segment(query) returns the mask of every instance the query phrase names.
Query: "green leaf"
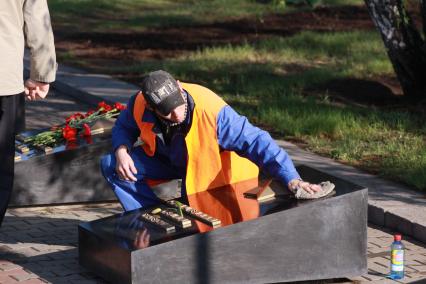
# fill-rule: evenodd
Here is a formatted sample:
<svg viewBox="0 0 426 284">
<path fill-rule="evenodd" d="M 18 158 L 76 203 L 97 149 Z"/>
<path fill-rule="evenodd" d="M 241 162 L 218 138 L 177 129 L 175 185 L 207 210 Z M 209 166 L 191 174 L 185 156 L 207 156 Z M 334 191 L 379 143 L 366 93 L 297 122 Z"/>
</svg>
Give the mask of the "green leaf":
<svg viewBox="0 0 426 284">
<path fill-rule="evenodd" d="M 178 208 L 178 214 L 182 217 L 183 217 L 183 213 L 181 207 L 183 204 L 181 202 L 177 201 L 174 203 L 178 206 L 177 210 Z"/>
</svg>

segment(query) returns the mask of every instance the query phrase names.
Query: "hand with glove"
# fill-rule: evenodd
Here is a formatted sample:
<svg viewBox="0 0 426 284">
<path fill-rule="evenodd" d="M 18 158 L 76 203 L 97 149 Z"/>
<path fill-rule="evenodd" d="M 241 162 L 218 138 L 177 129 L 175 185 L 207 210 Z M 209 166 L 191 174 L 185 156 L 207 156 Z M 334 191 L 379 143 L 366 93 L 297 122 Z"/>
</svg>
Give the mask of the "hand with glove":
<svg viewBox="0 0 426 284">
<path fill-rule="evenodd" d="M 289 182 L 288 186 L 289 190 L 295 194 L 295 199 L 316 199 L 327 196 L 333 192 L 335 185 L 329 181 L 323 182 L 319 184 L 312 184 L 308 182 L 298 179 L 294 179 Z"/>
</svg>

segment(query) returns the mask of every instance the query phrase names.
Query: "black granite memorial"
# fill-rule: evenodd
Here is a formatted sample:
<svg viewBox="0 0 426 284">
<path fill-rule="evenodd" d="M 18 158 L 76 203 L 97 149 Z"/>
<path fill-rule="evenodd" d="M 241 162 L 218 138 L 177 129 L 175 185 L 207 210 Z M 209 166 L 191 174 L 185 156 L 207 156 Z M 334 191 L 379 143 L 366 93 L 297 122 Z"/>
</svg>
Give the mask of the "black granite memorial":
<svg viewBox="0 0 426 284">
<path fill-rule="evenodd" d="M 168 201 L 156 207 L 132 211 L 85 223 L 79 225 L 79 263 L 108 281 L 115 283 L 266 283 L 328 279 L 358 276 L 367 272 L 366 248 L 367 232 L 367 189 L 305 166 L 299 166 L 298 170 L 303 178 L 315 183 L 328 180 L 336 184 L 335 194 L 318 200 L 296 200 L 277 184 L 273 182 L 269 191 L 273 193 L 271 198 L 265 199 L 248 198 L 243 194 L 258 185 L 250 182 L 235 184 L 228 187 L 219 188 L 210 194 L 219 200 L 219 206 L 225 206 L 216 215 L 199 208 L 179 209 Z M 161 211 L 173 211 L 192 221 L 190 226 L 182 227 L 161 216 Z M 152 221 L 145 220 L 149 214 L 167 223 L 174 229 L 166 229 Z M 220 224 L 208 223 L 214 219 L 220 219 Z M 203 218 L 193 218 L 197 214 Z"/>
<path fill-rule="evenodd" d="M 15 142 L 15 177 L 14 188 L 9 205 L 14 206 L 84 202 L 117 200 L 100 173 L 100 157 L 111 150 L 111 141 L 110 126 L 106 129 L 97 128 L 98 134 L 84 139 L 81 136 L 75 144 L 61 144 L 54 147 L 33 147 L 24 142 L 25 138 L 36 134 L 44 130 L 22 132 L 17 136 Z"/>
</svg>

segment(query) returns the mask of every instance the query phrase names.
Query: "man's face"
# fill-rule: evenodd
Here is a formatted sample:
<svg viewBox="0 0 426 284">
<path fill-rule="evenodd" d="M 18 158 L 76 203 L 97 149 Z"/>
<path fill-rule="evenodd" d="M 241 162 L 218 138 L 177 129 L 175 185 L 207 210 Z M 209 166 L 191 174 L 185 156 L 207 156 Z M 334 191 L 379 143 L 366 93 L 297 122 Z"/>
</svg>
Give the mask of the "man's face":
<svg viewBox="0 0 426 284">
<path fill-rule="evenodd" d="M 162 114 L 157 110 L 148 105 L 147 106 L 148 109 L 155 112 L 157 116 L 158 116 L 173 123 L 181 123 L 184 121 L 185 117 L 185 104 L 181 105 L 172 110 L 168 115 L 164 115 Z M 181 86 L 179 81 L 177 81 L 180 87 L 181 92 L 180 93 L 182 97 L 183 95 L 183 90 Z"/>
<path fill-rule="evenodd" d="M 164 115 L 155 110 L 156 115 L 157 115 L 162 118 L 170 121 L 174 123 L 180 123 L 184 121 L 185 117 L 185 105 L 181 105 L 172 110 L 168 115 Z"/>
<path fill-rule="evenodd" d="M 164 115 L 154 108 L 147 104 L 146 107 L 150 110 L 155 112 L 157 116 L 161 118 L 169 121 L 173 123 L 181 123 L 185 120 L 186 116 L 185 110 L 186 106 L 186 102 L 185 104 L 179 106 L 172 110 L 169 114 L 165 115 Z M 184 94 L 184 91 L 181 84 L 179 80 L 177 80 L 180 90 L 180 94 L 183 98 Z"/>
</svg>

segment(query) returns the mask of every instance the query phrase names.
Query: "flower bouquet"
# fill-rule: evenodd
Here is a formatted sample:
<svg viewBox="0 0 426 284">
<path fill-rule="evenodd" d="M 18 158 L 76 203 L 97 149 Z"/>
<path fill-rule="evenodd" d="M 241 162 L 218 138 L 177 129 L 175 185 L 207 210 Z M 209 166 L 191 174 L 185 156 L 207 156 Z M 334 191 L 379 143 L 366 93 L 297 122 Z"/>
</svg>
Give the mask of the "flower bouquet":
<svg viewBox="0 0 426 284">
<path fill-rule="evenodd" d="M 109 105 L 103 101 L 98 104 L 97 110 L 89 110 L 86 114 L 76 113 L 67 118 L 66 119 L 64 124 L 52 127 L 50 130 L 42 132 L 30 137 L 26 137 L 23 142 L 32 147 L 39 148 L 53 147 L 64 142 L 68 144 L 76 143 L 78 135 L 85 138 L 90 138 L 92 134 L 95 134 L 91 128 L 97 121 L 117 117 L 121 111 L 127 107 L 117 102 L 112 105 Z"/>
</svg>

